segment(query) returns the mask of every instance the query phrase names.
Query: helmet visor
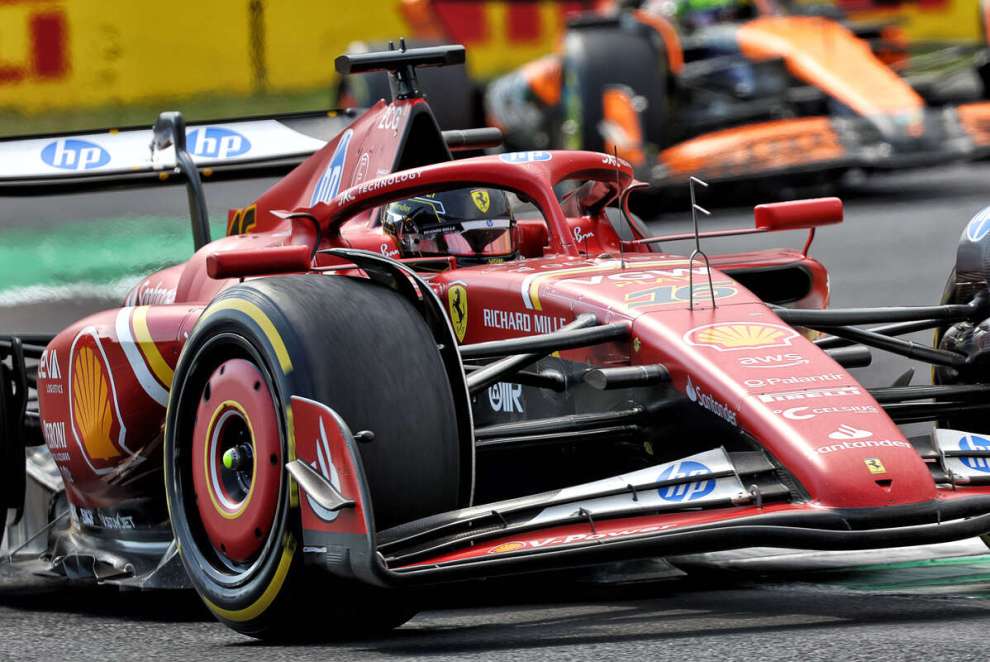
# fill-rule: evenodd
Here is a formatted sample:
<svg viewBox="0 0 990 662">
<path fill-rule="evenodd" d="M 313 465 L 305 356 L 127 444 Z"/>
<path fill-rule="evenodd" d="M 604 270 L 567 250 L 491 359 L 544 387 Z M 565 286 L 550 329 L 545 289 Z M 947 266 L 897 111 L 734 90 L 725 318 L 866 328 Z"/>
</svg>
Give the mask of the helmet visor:
<svg viewBox="0 0 990 662">
<path fill-rule="evenodd" d="M 433 228 L 423 230 L 417 233 L 404 233 L 400 240 L 409 251 L 422 254 L 450 255 L 456 257 L 504 257 L 513 254 L 512 220 L 507 219 L 483 219 L 440 224 Z"/>
</svg>

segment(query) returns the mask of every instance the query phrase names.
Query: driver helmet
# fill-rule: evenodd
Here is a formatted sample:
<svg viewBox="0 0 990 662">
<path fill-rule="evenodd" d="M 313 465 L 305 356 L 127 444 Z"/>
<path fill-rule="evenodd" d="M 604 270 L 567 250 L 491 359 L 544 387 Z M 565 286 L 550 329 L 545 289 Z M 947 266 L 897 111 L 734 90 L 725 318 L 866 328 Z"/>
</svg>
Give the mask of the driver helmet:
<svg viewBox="0 0 990 662">
<path fill-rule="evenodd" d="M 383 230 L 395 238 L 402 257 L 439 256 L 454 256 L 460 264 L 500 262 L 514 257 L 516 253 L 515 221 L 507 194 L 500 189 L 484 188 L 462 188 L 415 197 L 391 203 L 384 209 Z"/>
<path fill-rule="evenodd" d="M 735 20 L 741 3 L 734 0 L 676 0 L 676 15 L 680 22 L 690 30 L 694 30 L 705 27 Z"/>
</svg>

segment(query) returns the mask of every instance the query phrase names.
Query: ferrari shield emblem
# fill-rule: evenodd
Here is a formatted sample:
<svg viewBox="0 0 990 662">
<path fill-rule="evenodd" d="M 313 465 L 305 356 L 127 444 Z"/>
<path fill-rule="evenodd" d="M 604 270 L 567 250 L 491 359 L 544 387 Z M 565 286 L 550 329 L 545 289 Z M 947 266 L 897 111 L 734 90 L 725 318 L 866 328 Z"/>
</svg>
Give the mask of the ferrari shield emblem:
<svg viewBox="0 0 990 662">
<path fill-rule="evenodd" d="M 879 458 L 873 457 L 863 459 L 866 466 L 871 474 L 881 474 L 886 473 L 886 470 Z"/>
<path fill-rule="evenodd" d="M 451 322 L 459 342 L 463 340 L 466 332 L 468 315 L 467 296 L 467 290 L 463 285 L 455 284 L 448 289 L 448 303 Z"/>
<path fill-rule="evenodd" d="M 490 205 L 490 196 L 487 190 L 475 190 L 471 192 L 471 197 L 475 205 L 480 212 L 484 213 L 488 212 Z"/>
</svg>

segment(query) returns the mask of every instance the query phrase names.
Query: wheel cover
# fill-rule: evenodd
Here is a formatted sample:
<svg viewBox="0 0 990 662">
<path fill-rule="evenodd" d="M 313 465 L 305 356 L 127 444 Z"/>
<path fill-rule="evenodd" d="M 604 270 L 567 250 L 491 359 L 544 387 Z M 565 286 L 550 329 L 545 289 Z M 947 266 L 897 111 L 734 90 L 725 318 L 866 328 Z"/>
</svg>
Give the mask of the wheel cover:
<svg viewBox="0 0 990 662">
<path fill-rule="evenodd" d="M 272 395 L 262 374 L 253 363 L 244 359 L 237 358 L 224 361 L 213 371 L 199 395 L 193 432 L 192 453 L 192 476 L 197 508 L 206 535 L 219 557 L 236 565 L 250 562 L 259 554 L 272 529 L 278 507 L 283 463 L 277 413 Z"/>
</svg>

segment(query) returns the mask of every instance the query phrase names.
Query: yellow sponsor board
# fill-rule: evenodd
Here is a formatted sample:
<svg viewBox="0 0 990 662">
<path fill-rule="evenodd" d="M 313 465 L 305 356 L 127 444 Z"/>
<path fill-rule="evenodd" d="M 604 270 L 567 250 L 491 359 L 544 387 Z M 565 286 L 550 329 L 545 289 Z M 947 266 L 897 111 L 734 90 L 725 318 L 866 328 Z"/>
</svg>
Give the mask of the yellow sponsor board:
<svg viewBox="0 0 990 662">
<path fill-rule="evenodd" d="M 172 0 L 164 6 L 133 0 L 0 0 L 0 108 L 28 112 L 178 100 L 201 95 L 241 95 L 312 90 L 334 84 L 333 59 L 356 41 L 378 44 L 401 37 L 422 37 L 464 44 L 468 49 L 468 69 L 475 80 L 486 80 L 553 51 L 560 41 L 567 11 L 606 4 L 596 0 L 518 2 L 511 0 L 366 0 L 360 3 L 340 0 Z M 869 9 L 870 3 L 856 1 L 855 17 L 869 19 L 901 18 L 908 38 L 978 41 L 981 37 L 977 0 L 907 0 L 890 9 Z M 852 0 L 839 1 L 849 9 Z"/>
<path fill-rule="evenodd" d="M 360 4 L 335 0 L 174 0 L 162 6 L 131 0 L 0 0 L 0 108 L 29 112 L 188 98 L 196 95 L 274 93 L 329 87 L 334 80 L 333 59 L 356 41 L 379 43 L 405 36 L 415 37 L 416 27 L 409 24 L 399 6 L 403 0 L 369 0 Z M 550 0 L 537 3 L 477 2 L 464 13 L 450 3 L 436 11 L 443 2 L 427 3 L 428 19 L 444 33 L 443 37 L 468 45 L 470 74 L 483 79 L 508 70 L 553 49 L 563 24 L 560 6 Z"/>
</svg>

